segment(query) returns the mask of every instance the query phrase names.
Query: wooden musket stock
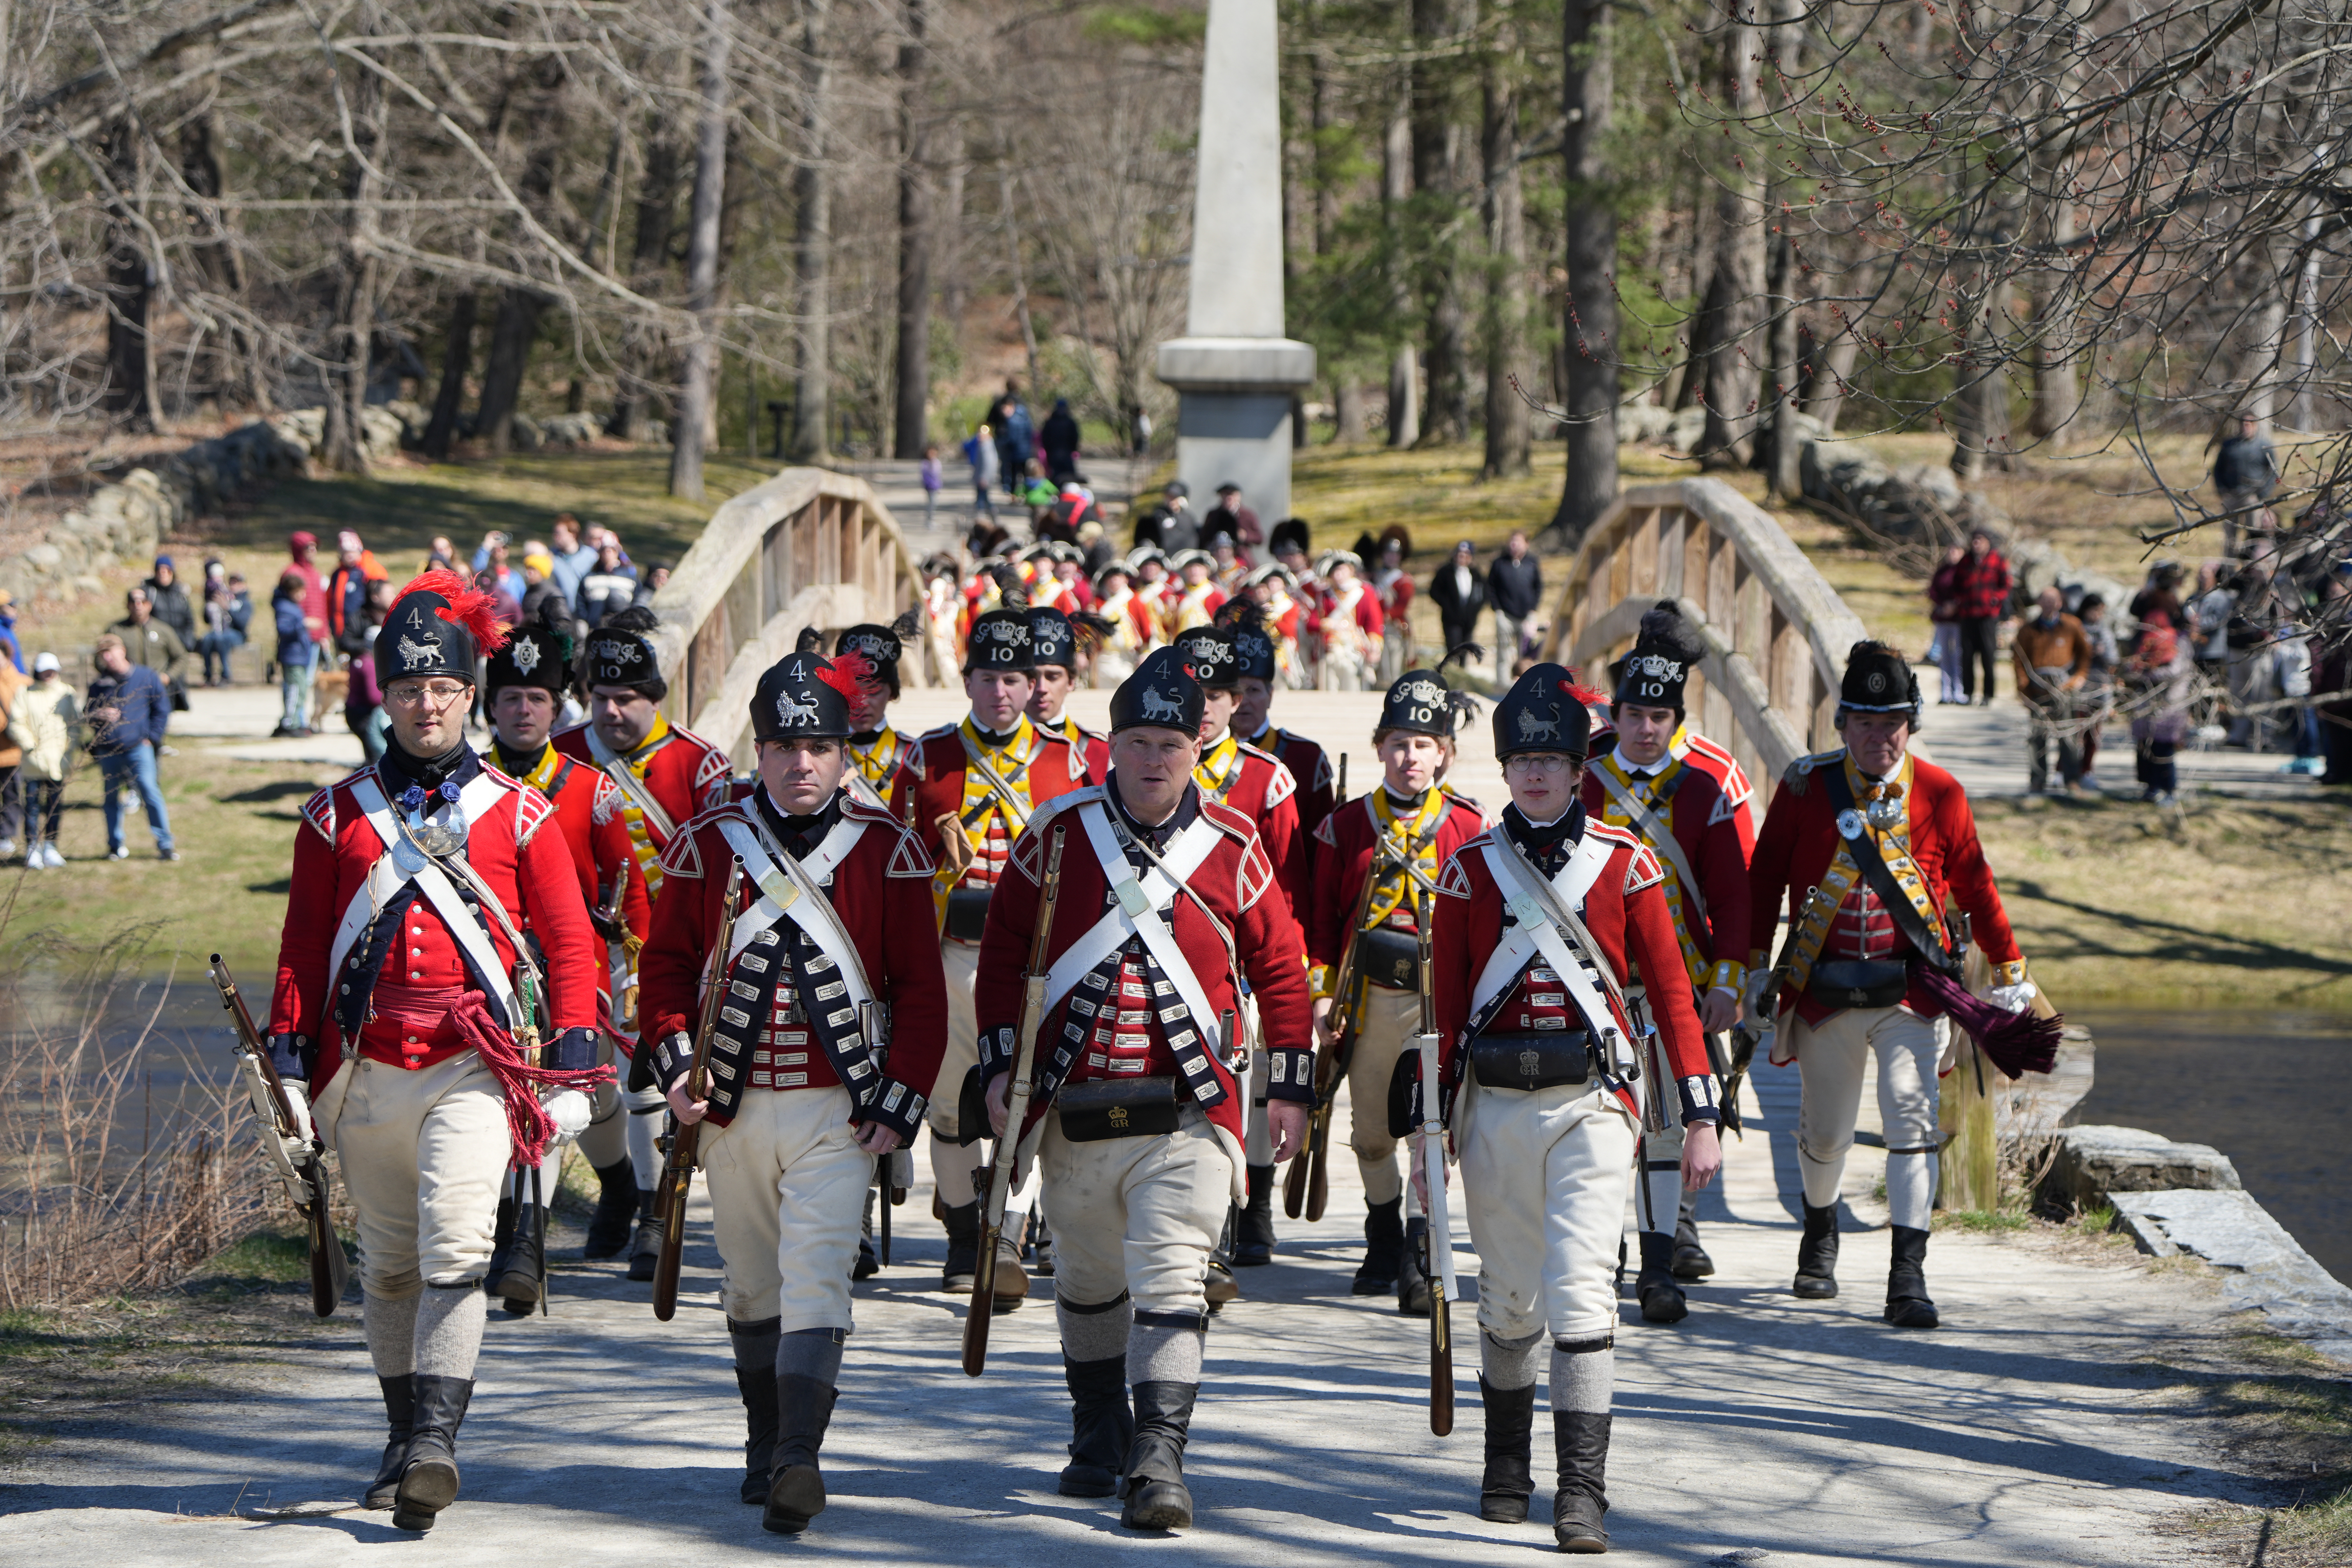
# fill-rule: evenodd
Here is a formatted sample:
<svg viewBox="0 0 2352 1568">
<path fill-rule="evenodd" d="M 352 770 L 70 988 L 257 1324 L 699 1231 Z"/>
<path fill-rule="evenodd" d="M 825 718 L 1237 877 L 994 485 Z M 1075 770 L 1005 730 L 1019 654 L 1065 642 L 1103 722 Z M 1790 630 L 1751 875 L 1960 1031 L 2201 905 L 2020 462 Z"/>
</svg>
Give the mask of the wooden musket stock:
<svg viewBox="0 0 2352 1568">
<path fill-rule="evenodd" d="M 656 1197 L 657 1215 L 664 1227 L 653 1283 L 653 1310 L 657 1321 L 670 1321 L 676 1310 L 688 1195 L 698 1158 L 699 1122 L 677 1124 L 673 1131 Z M 698 1025 L 689 1068 L 684 1080 L 689 1101 L 708 1099 L 708 1057 L 724 988 L 731 930 L 743 866 L 740 856 L 732 860 L 720 905 L 720 921 L 705 969 Z"/>
</svg>

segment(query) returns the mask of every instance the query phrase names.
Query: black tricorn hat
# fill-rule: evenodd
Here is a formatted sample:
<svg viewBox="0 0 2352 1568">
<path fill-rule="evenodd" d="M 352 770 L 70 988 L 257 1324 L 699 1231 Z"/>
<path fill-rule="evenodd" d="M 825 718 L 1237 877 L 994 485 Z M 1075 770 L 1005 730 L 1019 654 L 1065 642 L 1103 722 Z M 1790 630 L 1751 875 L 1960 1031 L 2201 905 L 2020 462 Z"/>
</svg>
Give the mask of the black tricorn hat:
<svg viewBox="0 0 2352 1568">
<path fill-rule="evenodd" d="M 1662 601 L 1643 616 L 1633 650 L 1615 666 L 1616 686 L 1612 703 L 1671 709 L 1679 713 L 1685 710 L 1686 684 L 1690 672 L 1705 657 L 1705 647 L 1673 601 Z"/>
<path fill-rule="evenodd" d="M 973 621 L 967 644 L 966 673 L 986 669 L 1022 673 L 1034 672 L 1035 662 L 1026 609 L 1003 608 L 983 613 Z"/>
<path fill-rule="evenodd" d="M 1197 737 L 1204 706 L 1204 694 L 1186 658 L 1172 646 L 1153 650 L 1113 694 L 1110 704 L 1110 724 L 1113 734 L 1129 728 L 1148 726 L 1177 730 Z"/>
<path fill-rule="evenodd" d="M 373 655 L 381 686 L 404 679 L 447 678 L 473 685 L 477 658 L 504 647 L 506 634 L 494 618 L 490 595 L 470 585 L 453 571 L 435 569 L 411 581 L 390 607 L 374 644 Z"/>
<path fill-rule="evenodd" d="M 1193 679 L 1203 688 L 1223 689 L 1235 686 L 1244 673 L 1238 664 L 1235 646 L 1231 632 L 1224 626 L 1211 625 L 1184 630 L 1172 640 L 1172 646 L 1191 669 Z"/>
<path fill-rule="evenodd" d="M 1528 669 L 1496 704 L 1491 720 L 1497 760 L 1526 752 L 1563 752 L 1581 760 L 1587 754 L 1590 718 L 1586 706 L 1590 694 L 1577 685 L 1570 670 L 1555 663 L 1543 663 Z"/>
<path fill-rule="evenodd" d="M 1075 668 L 1076 637 L 1073 623 L 1064 611 L 1052 606 L 1033 606 L 1024 611 L 1029 633 L 1033 664 L 1039 666 L 1055 666 L 1066 669 Z"/>
<path fill-rule="evenodd" d="M 762 742 L 795 739 L 846 738 L 851 732 L 849 699 L 858 679 L 871 669 L 870 663 L 854 652 L 830 661 L 813 652 L 802 651 L 788 655 L 763 673 L 755 689 L 751 713 L 755 739 Z"/>
<path fill-rule="evenodd" d="M 509 686 L 527 686 L 543 689 L 560 699 L 571 685 L 571 639 L 543 626 L 524 626 L 514 630 L 506 645 L 487 661 L 485 682 L 488 695 L 494 698 L 499 691 Z"/>
<path fill-rule="evenodd" d="M 1899 652 L 1884 643 L 1865 640 L 1853 645 L 1840 689 L 1840 707 L 1848 710 L 1863 712 L 1908 711 L 1916 720 L 1922 700 L 1916 675 Z"/>
</svg>

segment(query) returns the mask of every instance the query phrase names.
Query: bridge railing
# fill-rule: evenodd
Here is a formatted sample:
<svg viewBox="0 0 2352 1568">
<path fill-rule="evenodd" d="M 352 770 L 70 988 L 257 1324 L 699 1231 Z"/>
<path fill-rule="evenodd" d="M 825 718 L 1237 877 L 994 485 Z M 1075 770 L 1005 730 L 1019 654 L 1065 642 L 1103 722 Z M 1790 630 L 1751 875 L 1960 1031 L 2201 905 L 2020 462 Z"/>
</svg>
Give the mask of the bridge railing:
<svg viewBox="0 0 2352 1568">
<path fill-rule="evenodd" d="M 803 629 L 813 626 L 829 634 L 859 622 L 888 622 L 921 597 L 920 566 L 892 516 L 865 480 L 820 469 L 791 468 L 720 505 L 651 605 L 662 623 L 651 635 L 669 689 L 662 706 L 667 716 L 729 752 L 747 772 L 751 754 L 749 704 L 761 673 L 792 649 Z M 908 685 L 927 685 L 922 648 L 910 647 L 900 669 Z"/>
<path fill-rule="evenodd" d="M 1692 725 L 1730 749 L 1768 798 L 1785 767 L 1797 757 L 1839 745 L 1833 727 L 1837 690 L 1849 647 L 1865 635 L 1862 623 L 1772 518 L 1719 479 L 1694 479 L 1628 489 L 1591 528 L 1571 557 L 1556 601 L 1545 657 L 1575 668 L 1589 685 L 1607 689 L 1606 665 L 1630 648 L 1643 614 L 1662 599 L 1676 600 L 1706 645 L 1707 656 L 1685 691 Z"/>
</svg>

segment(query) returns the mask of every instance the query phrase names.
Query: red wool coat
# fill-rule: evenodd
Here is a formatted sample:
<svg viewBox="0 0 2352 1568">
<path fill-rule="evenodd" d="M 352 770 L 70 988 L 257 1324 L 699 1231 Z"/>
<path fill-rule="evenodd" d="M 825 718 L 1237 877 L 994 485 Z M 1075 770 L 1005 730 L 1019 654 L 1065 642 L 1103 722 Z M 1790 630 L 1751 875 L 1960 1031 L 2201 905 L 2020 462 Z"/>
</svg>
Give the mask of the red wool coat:
<svg viewBox="0 0 2352 1568">
<path fill-rule="evenodd" d="M 1252 820 L 1281 891 L 1295 918 L 1305 904 L 1311 884 L 1311 848 L 1301 829 L 1294 778 L 1275 756 L 1243 742 L 1237 747 L 1223 789 L 1213 794 L 1204 789 L 1203 797 L 1239 812 Z M 1213 745 L 1204 755 L 1204 761 L 1219 748 Z M 1201 772 L 1195 769 L 1195 784 L 1200 783 Z"/>
<path fill-rule="evenodd" d="M 1076 752 L 1085 775 L 1084 782 L 1097 784 L 1107 779 L 1109 770 L 1109 738 L 1080 726 L 1066 712 L 1063 718 L 1054 728 L 1054 732 L 1064 738 Z"/>
<path fill-rule="evenodd" d="M 1268 1091 L 1274 1098 L 1312 1100 L 1312 1005 L 1300 957 L 1303 939 L 1285 900 L 1276 895 L 1273 869 L 1246 816 L 1203 800 L 1199 812 L 1224 836 L 1187 882 L 1230 931 L 1258 1009 L 1261 1047 L 1286 1054 L 1288 1070 Z M 1035 816 L 1014 847 L 1007 873 L 990 905 L 975 983 L 976 1022 L 983 1040 L 996 1030 L 1018 1028 L 1047 845 L 1056 820 L 1067 823 L 1055 918 L 1045 953 L 1049 966 L 1113 907 L 1111 886 L 1080 822 L 1068 812 L 1115 784 L 1059 798 Z M 1213 1013 L 1239 1009 L 1223 942 L 1192 897 L 1179 895 L 1168 922 Z M 1246 1094 L 1213 1051 L 1209 1054 L 1225 1098 L 1207 1112 L 1238 1142 L 1245 1136 Z M 1038 1032 L 1041 1053 L 1060 1038 L 1069 1016 L 1069 996 L 1050 1009 Z M 1048 1109 L 1040 1102 L 1031 1107 L 1030 1126 Z M 1213 1035 L 1215 1019 L 1202 1021 Z"/>
<path fill-rule="evenodd" d="M 1972 940 L 1993 966 L 1997 982 L 2021 978 L 2021 956 L 1976 832 L 1964 789 L 1949 773 L 1920 759 L 1906 757 L 1905 784 L 1910 851 L 1936 910 L 1947 912 L 1956 904 L 1971 917 Z M 1826 875 L 1840 841 L 1829 789 L 1817 771 L 1846 764 L 1843 751 L 1801 759 L 1785 773 L 1759 835 L 1750 868 L 1751 965 L 1769 963 L 1761 943 L 1770 940 L 1785 907 L 1791 920 L 1809 891 Z M 1915 982 L 1903 1005 L 1923 1017 L 1939 1016 L 1943 1010 Z M 1782 997 L 1783 1007 L 1797 1004 L 1795 997 Z"/>
<path fill-rule="evenodd" d="M 910 823 L 936 865 L 942 849 L 938 817 L 961 810 L 968 758 L 956 724 L 928 731 L 909 746 L 887 794 L 892 814 L 902 823 Z M 1060 733 L 1034 731 L 1024 777 L 1033 809 L 1086 785 L 1087 759 Z M 988 881 L 985 858 L 976 859 L 960 886 L 985 886 Z"/>
<path fill-rule="evenodd" d="M 626 931 L 642 943 L 649 934 L 651 902 L 643 875 L 633 854 L 618 787 L 594 765 L 563 757 L 547 779 L 543 794 L 554 807 L 554 818 L 577 870 L 584 906 L 593 911 L 608 899 Z M 600 998 L 608 1015 L 611 1004 L 610 946 L 601 940 L 594 943 Z M 495 765 L 496 752 L 486 755 L 486 763 Z"/>
<path fill-rule="evenodd" d="M 889 1019 L 888 1076 L 928 1098 L 933 1093 L 946 1044 L 947 998 L 929 885 L 932 866 L 919 839 L 887 814 L 844 795 L 841 817 L 866 827 L 857 845 L 835 870 L 827 891 Z M 663 887 L 656 905 L 653 935 L 641 955 L 638 1007 L 641 1048 L 699 1026 L 701 973 L 712 949 L 724 942 L 731 918 L 756 901 L 759 890 L 748 875 L 740 879 L 735 910 L 720 910 L 732 853 L 719 825 L 753 811 L 746 800 L 717 807 L 695 818 L 665 852 Z M 812 1087 L 838 1081 L 830 1071 L 815 1072 L 824 1055 L 811 1052 Z M 729 1119 L 714 1108 L 709 1120 L 722 1126 Z"/>
<path fill-rule="evenodd" d="M 681 826 L 700 812 L 725 800 L 732 767 L 726 755 L 705 740 L 681 728 L 670 725 L 653 745 L 653 754 L 643 773 L 646 790 L 676 826 Z M 582 725 L 553 734 L 551 742 L 563 755 L 598 768 L 589 741 L 589 726 Z M 648 825 L 647 834 L 656 853 L 667 845 L 667 836 L 654 831 Z"/>
<path fill-rule="evenodd" d="M 1442 1043 L 1442 1074 L 1446 1084 L 1458 1084 L 1468 1062 L 1465 1033 L 1472 1016 L 1472 991 L 1488 955 L 1504 941 L 1506 904 L 1482 852 L 1489 836 L 1505 832 L 1498 825 L 1465 844 L 1446 865 L 1432 920 L 1433 1000 Z M 1645 973 L 1672 973 L 1679 965 L 1679 949 L 1661 885 L 1664 872 L 1652 851 L 1633 834 L 1591 821 L 1584 830 L 1614 845 L 1579 912 L 1621 986 L 1626 982 L 1629 959 Z M 1648 987 L 1647 1008 L 1678 1079 L 1707 1075 L 1712 1069 L 1691 994 L 1685 986 Z M 1632 1037 L 1632 1022 L 1620 1016 L 1616 1025 Z"/>
<path fill-rule="evenodd" d="M 1753 820 L 1746 805 L 1752 792 L 1738 764 L 1719 749 L 1694 736 L 1672 782 L 1671 800 L 1651 808 L 1663 816 L 1699 881 L 1707 919 L 1700 921 L 1685 890 L 1683 897 L 1684 929 L 1701 962 L 1700 973 L 1689 978 L 1700 992 L 1721 984 L 1737 990 L 1742 983 L 1749 950 L 1750 910 L 1748 869 L 1754 844 Z M 1600 776 L 1605 757 L 1585 769 L 1581 796 L 1587 811 L 1597 821 L 1618 808 Z M 1680 879 L 1667 858 L 1659 856 L 1665 875 Z"/>
<path fill-rule="evenodd" d="M 1289 773 L 1295 784 L 1300 834 L 1309 841 L 1337 805 L 1334 771 L 1328 755 L 1318 742 L 1270 723 L 1259 735 L 1249 739 L 1248 743 L 1275 756 Z M 1309 850 L 1310 881 L 1312 854 Z"/>
<path fill-rule="evenodd" d="M 376 772 L 369 766 L 315 794 L 302 808 L 303 826 L 297 830 L 289 901 L 268 1024 L 268 1034 L 299 1037 L 313 1096 L 342 1065 L 341 1033 L 329 1004 L 345 984 L 328 973 L 334 937 L 352 899 L 363 896 L 367 875 L 385 848 L 352 794 L 357 781 Z M 561 831 L 544 831 L 555 811 L 543 795 L 486 766 L 482 772 L 501 789 L 497 805 L 470 825 L 466 857 L 518 928 L 530 928 L 540 944 L 553 1032 L 598 1026 L 596 967 L 602 944 L 593 934 L 570 850 Z M 428 993 L 474 988 L 449 927 L 421 893 L 412 901 L 376 981 L 375 1002 L 388 1009 L 403 990 Z M 407 1036 L 430 1033 L 384 1021 L 364 1026 L 358 1046 L 372 1059 L 400 1063 Z M 486 921 L 491 948 L 510 973 L 516 956 L 498 921 Z M 463 1047 L 440 1042 L 416 1060 L 421 1067 L 446 1059 Z"/>
<path fill-rule="evenodd" d="M 1309 964 L 1319 970 L 1337 971 L 1349 937 L 1348 924 L 1370 871 L 1375 844 L 1381 831 L 1369 794 L 1354 798 L 1332 812 L 1316 832 L 1311 898 L 1307 901 L 1305 923 Z M 1431 846 L 1440 875 L 1456 850 L 1484 831 L 1486 825 L 1476 803 L 1449 794 L 1449 804 Z M 1407 886 L 1408 901 L 1414 888 Z"/>
</svg>

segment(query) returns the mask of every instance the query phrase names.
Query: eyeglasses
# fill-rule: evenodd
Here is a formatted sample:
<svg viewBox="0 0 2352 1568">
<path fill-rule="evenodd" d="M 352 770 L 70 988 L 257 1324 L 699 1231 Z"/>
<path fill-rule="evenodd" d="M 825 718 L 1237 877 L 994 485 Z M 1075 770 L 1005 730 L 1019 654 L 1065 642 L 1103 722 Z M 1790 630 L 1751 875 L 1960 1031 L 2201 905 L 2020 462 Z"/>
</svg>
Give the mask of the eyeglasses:
<svg viewBox="0 0 2352 1568">
<path fill-rule="evenodd" d="M 436 681 L 425 683 L 401 682 L 386 689 L 384 694 L 386 702 L 396 707 L 410 708 L 428 705 L 436 710 L 446 708 L 468 692 L 469 687 L 455 681 Z"/>
<path fill-rule="evenodd" d="M 1578 765 L 1578 760 L 1562 753 L 1538 752 L 1515 754 L 1504 761 L 1505 773 L 1516 773 L 1523 776 L 1552 776 L 1563 773 Z"/>
</svg>

